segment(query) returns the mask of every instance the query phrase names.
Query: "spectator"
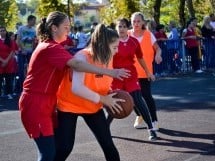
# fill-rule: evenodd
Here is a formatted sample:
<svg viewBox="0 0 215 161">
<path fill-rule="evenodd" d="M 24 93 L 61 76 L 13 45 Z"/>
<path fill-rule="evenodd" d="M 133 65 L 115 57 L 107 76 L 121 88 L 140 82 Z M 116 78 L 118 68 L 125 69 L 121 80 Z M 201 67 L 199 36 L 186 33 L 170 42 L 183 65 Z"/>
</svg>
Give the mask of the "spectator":
<svg viewBox="0 0 215 161">
<path fill-rule="evenodd" d="M 170 73 L 178 73 L 181 69 L 180 70 L 181 66 L 181 62 L 180 58 L 181 59 L 179 51 L 179 35 L 178 30 L 177 30 L 175 21 L 170 21 L 169 24 L 169 29 L 170 31 L 168 35 L 167 47 L 168 57 L 168 63 L 170 63 Z"/>
<path fill-rule="evenodd" d="M 210 24 L 213 28 L 215 31 L 215 14 L 213 13 L 211 14 L 210 15 Z"/>
<path fill-rule="evenodd" d="M 201 28 L 202 36 L 205 38 L 212 39 L 210 38 L 215 38 L 215 29 L 213 29 L 213 27 L 211 25 L 210 21 L 210 17 L 209 16 L 205 16 L 203 20 L 203 23 Z"/>
<path fill-rule="evenodd" d="M 179 39 L 179 35 L 178 30 L 177 30 L 175 21 L 170 21 L 169 23 L 169 27 L 170 31 L 168 35 L 168 39 L 171 40 L 178 40 Z"/>
<path fill-rule="evenodd" d="M 158 42 L 159 41 L 166 41 L 167 39 L 167 35 L 166 35 L 164 27 L 166 27 L 162 24 L 159 24 L 158 26 L 157 24 L 156 31 L 154 34 Z"/>
<path fill-rule="evenodd" d="M 29 15 L 27 19 L 27 25 L 20 26 L 17 32 L 17 44 L 19 48 L 18 61 L 18 68 L 19 66 L 18 73 L 19 77 L 20 91 L 19 91 L 20 93 L 22 89 L 22 85 L 24 80 L 27 67 L 31 56 L 35 46 L 36 32 L 35 28 L 34 28 L 36 21 L 36 17 L 33 15 Z"/>
<path fill-rule="evenodd" d="M 198 37 L 195 30 L 196 24 L 196 20 L 195 18 L 191 18 L 187 23 L 187 25 L 185 29 L 184 29 L 182 34 L 182 38 L 185 39 L 186 44 L 185 45 L 186 49 L 188 53 L 191 57 L 191 62 L 192 68 L 195 73 L 200 73 L 204 72 L 200 69 L 199 53 L 199 46 Z"/>
<path fill-rule="evenodd" d="M 16 63 L 14 58 L 15 50 L 15 45 L 13 41 L 11 39 L 5 27 L 0 27 L 0 94 L 4 94 L 7 95 L 8 99 L 13 99 L 12 95 L 13 91 L 13 78 L 15 71 Z M 3 90 L 2 86 L 4 78 L 5 80 L 5 90 Z M 1 93 L 2 92 L 4 93 Z"/>
<path fill-rule="evenodd" d="M 88 40 L 86 35 L 83 31 L 83 26 L 79 26 L 78 28 L 78 32 L 76 34 L 77 44 L 77 48 L 81 49 L 82 48 L 86 47 L 87 43 L 87 39 Z"/>
</svg>

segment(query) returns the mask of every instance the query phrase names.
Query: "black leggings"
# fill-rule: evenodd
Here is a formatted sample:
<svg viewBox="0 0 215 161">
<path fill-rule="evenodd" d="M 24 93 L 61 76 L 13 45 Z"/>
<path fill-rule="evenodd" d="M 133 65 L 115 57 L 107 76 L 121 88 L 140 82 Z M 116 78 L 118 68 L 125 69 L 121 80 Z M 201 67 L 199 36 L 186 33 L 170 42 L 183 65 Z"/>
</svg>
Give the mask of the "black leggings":
<svg viewBox="0 0 215 161">
<path fill-rule="evenodd" d="M 152 96 L 151 91 L 151 81 L 150 81 L 146 78 L 141 78 L 140 77 L 139 82 L 141 89 L 142 96 L 144 99 L 147 105 L 151 116 L 152 122 L 157 121 L 158 121 L 156 111 L 156 107 L 155 102 Z M 136 116 L 140 116 L 140 114 L 136 109 L 135 112 L 138 115 Z"/>
<path fill-rule="evenodd" d="M 73 148 L 75 139 L 75 135 L 77 120 L 78 116 L 82 116 L 89 127 L 95 136 L 103 151 L 106 159 L 108 161 L 120 161 L 119 153 L 118 152 L 113 142 L 110 131 L 105 116 L 104 112 L 101 108 L 101 110 L 94 114 L 77 114 L 65 112 L 58 111 L 58 116 L 59 126 L 56 132 L 56 154 L 55 161 L 65 161 L 71 152 Z"/>
<path fill-rule="evenodd" d="M 55 139 L 53 135 L 51 136 L 42 136 L 42 135 L 38 138 L 34 139 L 34 140 L 36 143 L 38 150 L 38 161 L 52 161 L 54 160 L 55 152 Z"/>
<path fill-rule="evenodd" d="M 139 90 L 135 90 L 137 91 L 130 92 L 130 94 L 132 97 L 134 101 L 135 106 L 134 109 L 134 110 L 138 112 L 138 114 L 142 115 L 148 127 L 148 129 L 152 129 L 153 128 L 152 126 L 152 122 L 149 110 L 145 101 L 142 97 L 141 91 Z"/>
</svg>

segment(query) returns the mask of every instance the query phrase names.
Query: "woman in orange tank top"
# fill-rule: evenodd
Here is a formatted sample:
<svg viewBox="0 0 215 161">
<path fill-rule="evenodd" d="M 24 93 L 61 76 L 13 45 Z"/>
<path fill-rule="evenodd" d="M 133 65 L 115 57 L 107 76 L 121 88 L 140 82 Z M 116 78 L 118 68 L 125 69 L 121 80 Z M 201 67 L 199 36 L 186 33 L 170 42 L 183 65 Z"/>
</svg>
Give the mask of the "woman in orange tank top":
<svg viewBox="0 0 215 161">
<path fill-rule="evenodd" d="M 141 49 L 143 53 L 143 57 L 150 72 L 153 73 L 153 61 L 154 61 L 158 64 L 162 63 L 161 51 L 160 47 L 158 45 L 154 36 L 150 31 L 146 29 L 145 24 L 144 15 L 140 12 L 136 12 L 132 14 L 131 18 L 132 30 L 129 31 L 129 34 L 134 37 L 138 40 L 141 46 Z M 143 97 L 145 100 L 150 112 L 153 124 L 153 128 L 154 130 L 158 130 L 158 121 L 156 111 L 156 105 L 151 93 L 151 82 L 147 77 L 146 73 L 145 72 L 139 64 L 137 60 L 136 61 L 135 66 L 137 70 L 138 74 L 139 82 L 141 88 L 141 92 Z M 138 111 L 135 110 L 135 111 L 137 115 L 134 125 L 135 128 L 142 128 L 142 123 L 143 119 Z"/>
<path fill-rule="evenodd" d="M 98 142 L 102 148 L 107 161 L 119 161 L 120 159 L 119 154 L 113 142 L 110 131 L 103 109 L 103 104 L 109 107 L 110 110 L 118 112 L 122 110 L 119 104 L 116 103 L 119 101 L 126 101 L 121 99 L 113 98 L 114 94 L 108 94 L 108 93 L 112 80 L 111 78 L 104 75 L 99 75 L 88 73 L 72 71 L 74 72 L 67 71 L 61 84 L 58 93 L 58 101 L 57 105 L 58 111 L 58 117 L 59 125 L 56 134 L 57 154 L 55 160 L 58 161 L 66 160 L 73 148 L 75 137 L 75 132 L 77 120 L 78 116 L 82 116 L 85 121 L 94 134 Z M 95 65 L 99 67 L 105 67 L 110 68 L 112 57 L 118 50 L 119 39 L 118 35 L 114 30 L 106 28 L 102 23 L 96 27 L 94 32 L 93 32 L 89 46 L 83 50 L 79 51 L 73 58 L 84 61 Z"/>
</svg>

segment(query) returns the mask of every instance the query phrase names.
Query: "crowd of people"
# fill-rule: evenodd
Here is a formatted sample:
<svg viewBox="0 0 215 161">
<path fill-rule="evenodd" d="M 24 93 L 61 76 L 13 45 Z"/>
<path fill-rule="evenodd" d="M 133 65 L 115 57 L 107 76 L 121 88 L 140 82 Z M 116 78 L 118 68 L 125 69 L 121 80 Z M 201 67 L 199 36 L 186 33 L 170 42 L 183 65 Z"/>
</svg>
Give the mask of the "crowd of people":
<svg viewBox="0 0 215 161">
<path fill-rule="evenodd" d="M 135 105 L 134 110 L 136 114 L 133 127 L 137 129 L 144 127 L 143 120 L 146 123 L 149 134 L 149 140 L 154 141 L 157 139 L 157 132 L 159 129 L 156 105 L 151 92 L 151 82 L 155 80 L 154 69 L 153 63 L 159 64 L 163 63 L 161 43 L 169 40 L 176 41 L 181 38 L 185 41 L 185 46 L 188 53 L 191 57 L 192 70 L 197 73 L 202 73 L 200 66 L 200 44 L 201 46 L 200 38 L 215 39 L 215 15 L 205 16 L 201 29 L 197 28 L 197 18 L 191 18 L 187 23 L 186 28 L 179 32 L 174 21 L 170 21 L 168 28 L 169 34 L 165 32 L 166 26 L 161 24 L 157 24 L 153 21 L 147 21 L 141 12 L 136 12 L 132 14 L 130 20 L 124 18 L 118 19 L 114 25 L 106 26 L 103 24 L 93 23 L 89 33 L 84 33 L 82 26 L 71 28 L 69 19 L 67 15 L 61 12 L 56 11 L 50 13 L 47 18 L 42 18 L 35 29 L 36 21 L 36 17 L 32 15 L 28 16 L 27 24 L 19 26 L 15 34 L 7 31 L 5 27 L 0 26 L 0 90 L 1 96 L 7 96 L 8 99 L 13 99 L 13 94 L 20 93 L 19 102 L 19 109 L 21 113 L 21 119 L 25 129 L 28 134 L 35 142 L 39 152 L 38 161 L 60 161 L 66 160 L 73 148 L 75 139 L 75 131 L 78 116 L 83 117 L 85 121 L 95 136 L 103 151 L 107 161 L 120 161 L 120 155 L 111 137 L 110 125 L 114 118 L 105 115 L 103 105 L 107 106 L 113 113 L 119 113 L 122 109 L 118 103 L 126 100 L 114 98 L 115 93 L 108 93 L 109 90 L 121 89 L 129 92 L 133 99 Z M 176 54 L 177 48 L 174 42 L 166 46 L 171 51 L 173 59 L 179 59 Z"/>
</svg>

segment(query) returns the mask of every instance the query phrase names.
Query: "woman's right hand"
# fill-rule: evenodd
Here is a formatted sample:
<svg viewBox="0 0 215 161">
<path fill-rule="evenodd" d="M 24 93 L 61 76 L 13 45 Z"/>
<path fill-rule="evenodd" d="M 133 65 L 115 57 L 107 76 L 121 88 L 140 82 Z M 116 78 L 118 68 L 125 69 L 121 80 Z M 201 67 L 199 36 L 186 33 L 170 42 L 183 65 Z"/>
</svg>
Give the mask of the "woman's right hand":
<svg viewBox="0 0 215 161">
<path fill-rule="evenodd" d="M 127 78 L 131 76 L 130 72 L 131 71 L 123 68 L 120 69 L 111 69 L 110 72 L 110 76 L 114 78 L 116 78 L 120 80 L 123 80 L 123 78 Z"/>
<path fill-rule="evenodd" d="M 117 102 L 125 102 L 125 100 L 118 98 L 113 98 L 114 95 L 116 95 L 116 93 L 111 93 L 111 94 L 104 96 L 100 95 L 100 102 L 107 106 L 111 111 L 113 114 L 117 113 L 121 113 L 119 112 L 124 110 L 122 108 Z"/>
</svg>

